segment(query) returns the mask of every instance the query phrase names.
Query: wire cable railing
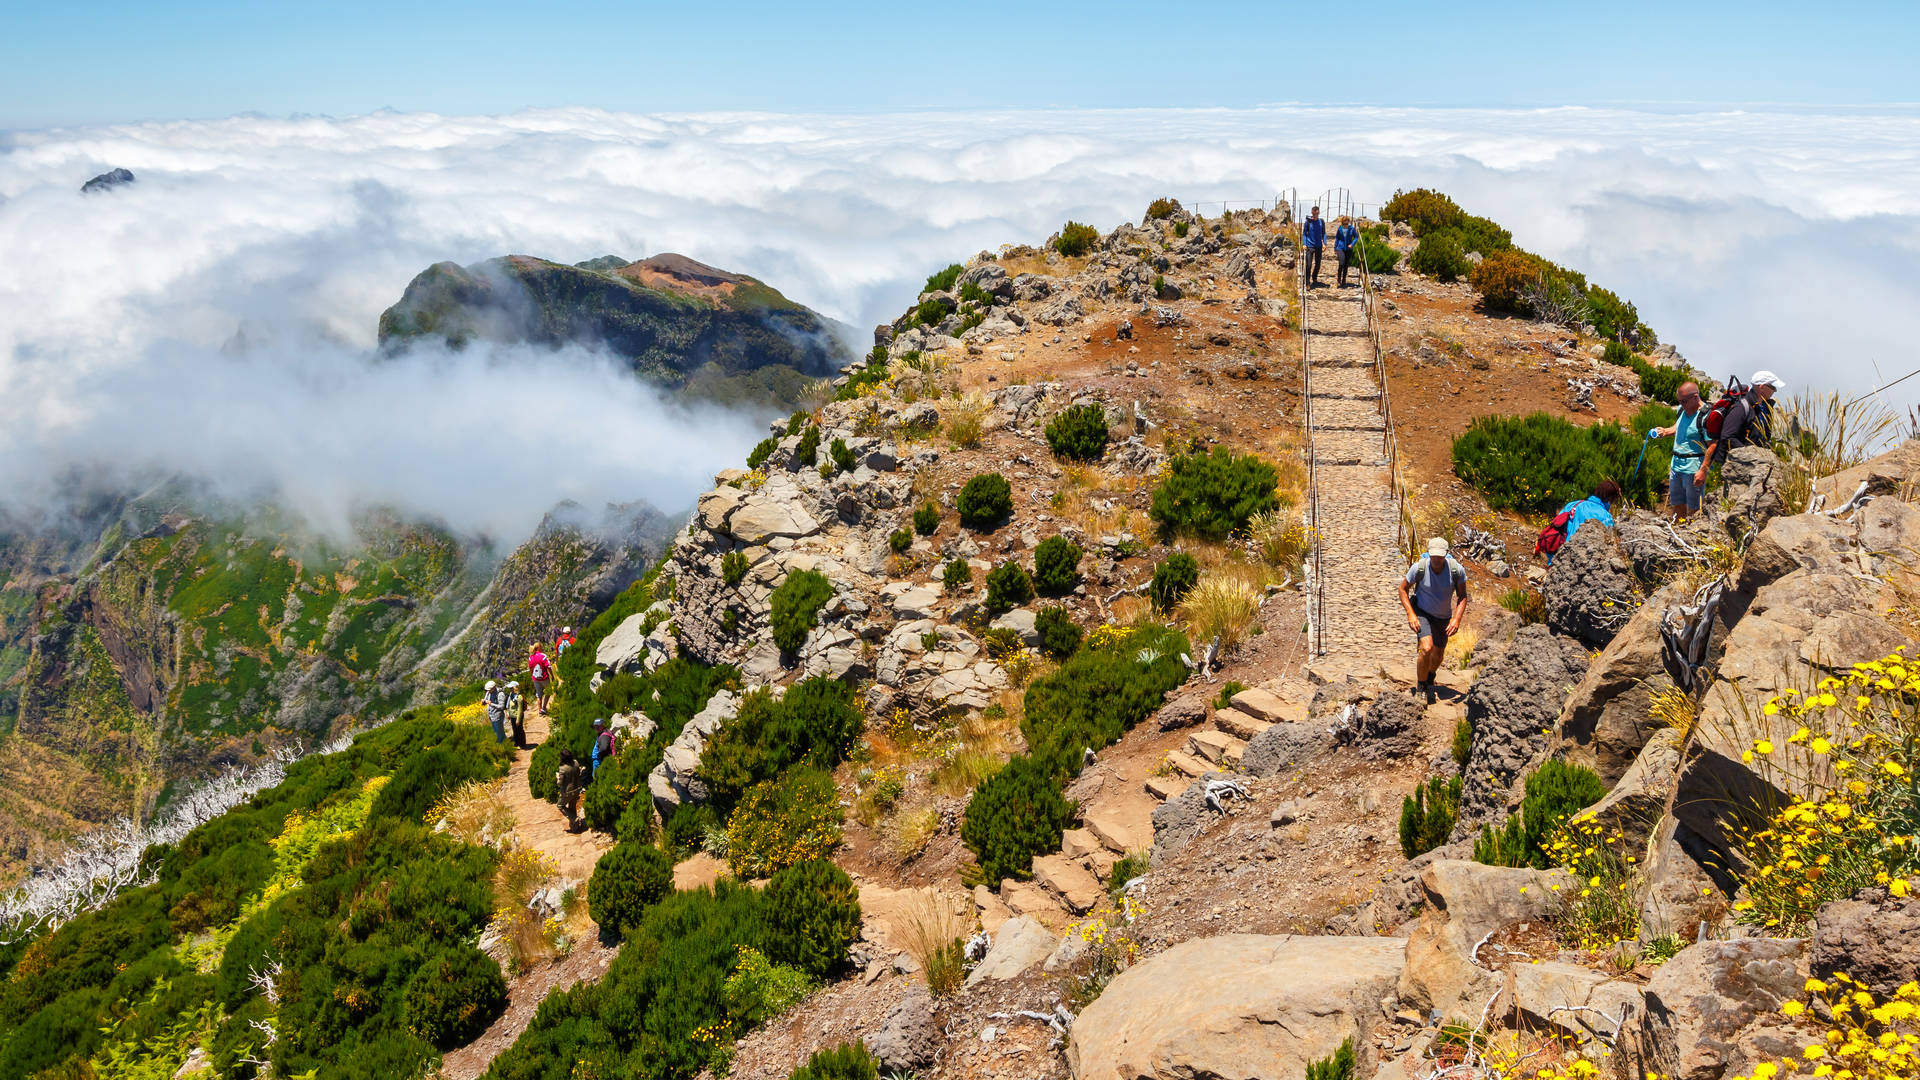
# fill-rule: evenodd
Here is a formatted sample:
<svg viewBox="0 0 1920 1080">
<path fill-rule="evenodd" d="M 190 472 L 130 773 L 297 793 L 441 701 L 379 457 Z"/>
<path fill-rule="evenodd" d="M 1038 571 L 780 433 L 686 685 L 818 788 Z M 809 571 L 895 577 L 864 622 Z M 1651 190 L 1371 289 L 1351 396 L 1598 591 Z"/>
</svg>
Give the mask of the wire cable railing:
<svg viewBox="0 0 1920 1080">
<path fill-rule="evenodd" d="M 1325 620 L 1322 557 L 1323 542 L 1318 513 L 1319 509 L 1317 458 L 1313 436 L 1313 394 L 1309 323 L 1309 286 L 1304 245 L 1304 217 L 1297 213 L 1297 197 L 1294 202 L 1296 223 L 1295 236 L 1297 243 L 1295 265 L 1298 290 L 1303 389 L 1302 431 L 1307 470 L 1307 533 L 1310 547 L 1307 563 L 1307 635 L 1310 657 L 1325 656 L 1324 637 Z"/>
<path fill-rule="evenodd" d="M 1397 443 L 1378 307 L 1378 297 L 1374 289 L 1367 254 L 1365 233 L 1361 232 L 1357 243 L 1363 306 L 1376 377 L 1380 390 L 1378 401 L 1384 424 L 1383 440 L 1387 458 L 1392 491 L 1396 504 L 1397 518 L 1396 541 L 1404 557 L 1413 559 L 1415 537 Z"/>
</svg>

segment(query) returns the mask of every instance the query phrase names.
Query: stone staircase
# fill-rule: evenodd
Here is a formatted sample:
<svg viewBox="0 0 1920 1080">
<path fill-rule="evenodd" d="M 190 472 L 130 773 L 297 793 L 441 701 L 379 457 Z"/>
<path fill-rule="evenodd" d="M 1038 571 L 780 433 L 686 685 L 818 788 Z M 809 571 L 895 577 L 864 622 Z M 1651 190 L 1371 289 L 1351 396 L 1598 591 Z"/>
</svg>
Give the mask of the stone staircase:
<svg viewBox="0 0 1920 1080">
<path fill-rule="evenodd" d="M 1308 712 L 1306 702 L 1292 699 L 1303 695 L 1282 694 L 1268 688 L 1254 688 L 1241 691 L 1230 699 L 1229 708 L 1211 711 L 1207 724 L 1193 729 L 1182 748 L 1168 752 L 1165 759 L 1173 773 L 1148 777 L 1145 783 L 1146 790 L 1157 799 L 1164 800 L 1177 794 L 1193 780 L 1212 772 L 1235 770 L 1249 741 L 1276 722 L 1304 722 Z"/>
</svg>

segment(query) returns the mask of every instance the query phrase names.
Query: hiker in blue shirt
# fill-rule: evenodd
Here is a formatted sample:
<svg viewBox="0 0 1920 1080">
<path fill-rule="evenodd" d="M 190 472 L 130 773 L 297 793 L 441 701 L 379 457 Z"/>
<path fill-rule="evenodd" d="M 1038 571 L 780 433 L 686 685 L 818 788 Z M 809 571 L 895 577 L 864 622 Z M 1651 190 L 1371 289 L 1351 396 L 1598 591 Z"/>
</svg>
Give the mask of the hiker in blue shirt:
<svg viewBox="0 0 1920 1080">
<path fill-rule="evenodd" d="M 1651 437 L 1674 437 L 1669 483 L 1669 504 L 1676 521 L 1683 522 L 1699 512 L 1702 485 L 1696 478 L 1705 453 L 1707 439 L 1703 424 L 1706 415 L 1697 383 L 1689 381 L 1679 387 L 1676 394 L 1679 414 L 1674 425 L 1653 429 Z"/>
<path fill-rule="evenodd" d="M 1335 236 L 1335 246 L 1337 262 L 1337 288 L 1346 288 L 1348 272 L 1353 256 L 1353 249 L 1359 238 L 1359 232 L 1349 216 L 1342 216 L 1339 220 Z"/>
<path fill-rule="evenodd" d="M 1302 224 L 1302 243 L 1306 260 L 1306 274 L 1310 288 L 1319 286 L 1318 277 L 1325 238 L 1325 220 L 1320 217 L 1319 206 L 1313 206 L 1310 211 L 1309 218 Z"/>
<path fill-rule="evenodd" d="M 1457 632 L 1467 610 L 1467 577 L 1463 566 L 1449 554 L 1449 544 L 1436 536 L 1427 542 L 1427 555 L 1412 564 L 1399 585 L 1399 596 L 1417 642 L 1416 693 L 1423 694 L 1428 704 L 1435 701 L 1434 675 L 1443 660 L 1448 639 Z"/>
<path fill-rule="evenodd" d="M 1617 502 L 1621 494 L 1618 484 L 1610 480 L 1602 480 L 1595 488 L 1592 494 L 1584 499 L 1570 502 L 1564 506 L 1560 512 L 1570 514 L 1566 529 L 1566 540 L 1570 542 L 1580 526 L 1588 521 L 1595 521 L 1609 528 L 1617 527 L 1611 512 L 1611 506 Z"/>
</svg>

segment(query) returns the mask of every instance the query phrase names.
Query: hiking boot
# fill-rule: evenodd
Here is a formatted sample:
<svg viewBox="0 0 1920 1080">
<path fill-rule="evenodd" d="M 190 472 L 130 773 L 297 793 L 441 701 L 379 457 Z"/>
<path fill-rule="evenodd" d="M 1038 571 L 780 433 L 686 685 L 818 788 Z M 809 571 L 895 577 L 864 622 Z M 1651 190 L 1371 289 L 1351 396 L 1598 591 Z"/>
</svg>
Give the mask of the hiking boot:
<svg viewBox="0 0 1920 1080">
<path fill-rule="evenodd" d="M 1430 679 L 1422 685 L 1425 701 L 1429 705 L 1435 704 L 1437 700 L 1437 689 L 1434 681 Z"/>
</svg>

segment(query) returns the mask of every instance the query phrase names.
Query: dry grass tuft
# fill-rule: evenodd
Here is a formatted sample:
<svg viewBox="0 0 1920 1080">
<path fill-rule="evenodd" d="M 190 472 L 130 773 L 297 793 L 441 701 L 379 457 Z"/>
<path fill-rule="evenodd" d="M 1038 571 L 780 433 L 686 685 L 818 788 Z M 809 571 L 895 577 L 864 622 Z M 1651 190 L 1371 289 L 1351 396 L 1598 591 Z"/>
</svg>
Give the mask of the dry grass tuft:
<svg viewBox="0 0 1920 1080">
<path fill-rule="evenodd" d="M 907 951 L 922 968 L 931 994 L 942 996 L 960 988 L 964 977 L 963 941 L 971 927 L 968 921 L 955 913 L 951 904 L 941 898 L 928 896 L 904 912 L 895 928 Z"/>
<path fill-rule="evenodd" d="M 1142 596 L 1130 595 L 1117 598 L 1110 606 L 1111 620 L 1118 624 L 1131 626 L 1138 625 L 1152 615 L 1151 601 Z"/>
<path fill-rule="evenodd" d="M 990 405 L 984 396 L 978 393 L 969 393 L 948 409 L 947 436 L 956 449 L 973 449 L 979 447 L 985 432 L 985 422 L 990 411 Z"/>
<path fill-rule="evenodd" d="M 503 799 L 503 780 L 469 781 L 443 794 L 425 816 L 426 824 L 440 826 L 451 836 L 463 842 L 497 847 L 510 835 L 515 823 L 514 813 Z"/>
<path fill-rule="evenodd" d="M 931 805 L 916 809 L 904 810 L 897 815 L 894 823 L 893 850 L 896 856 L 904 862 L 917 858 L 940 830 L 941 820 L 938 810 Z"/>
<path fill-rule="evenodd" d="M 1480 640 L 1480 636 L 1477 630 L 1469 627 L 1462 629 L 1448 640 L 1447 658 L 1450 665 L 1457 670 L 1466 670 L 1474 663 L 1476 650 Z"/>
<path fill-rule="evenodd" d="M 1197 650 L 1217 637 L 1222 651 L 1246 638 L 1258 621 L 1263 590 L 1260 583 L 1244 571 L 1237 568 L 1222 567 L 1205 576 L 1180 604 L 1179 613 Z"/>
</svg>

